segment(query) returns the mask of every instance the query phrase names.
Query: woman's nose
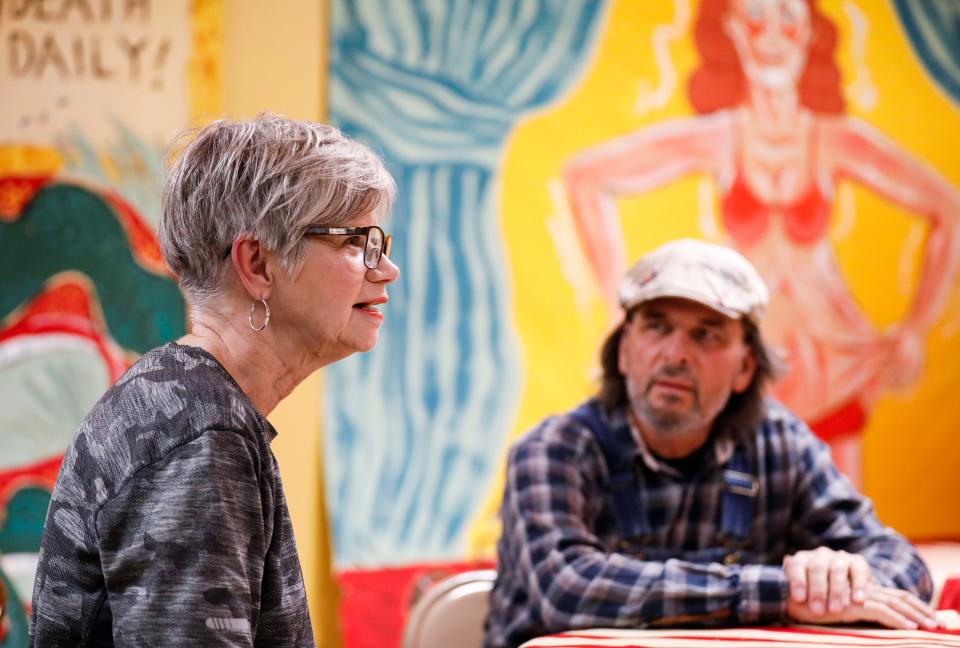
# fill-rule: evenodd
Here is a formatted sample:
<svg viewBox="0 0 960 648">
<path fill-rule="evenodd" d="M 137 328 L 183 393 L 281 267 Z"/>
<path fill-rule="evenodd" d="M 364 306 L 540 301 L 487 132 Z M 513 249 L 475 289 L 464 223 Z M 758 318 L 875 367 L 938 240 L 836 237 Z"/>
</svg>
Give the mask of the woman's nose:
<svg viewBox="0 0 960 648">
<path fill-rule="evenodd" d="M 375 277 L 370 277 L 370 281 L 375 282 L 379 282 L 392 283 L 398 278 L 400 273 L 399 268 L 388 255 L 383 254 L 376 269 L 368 270 L 368 275 L 375 275 Z"/>
</svg>

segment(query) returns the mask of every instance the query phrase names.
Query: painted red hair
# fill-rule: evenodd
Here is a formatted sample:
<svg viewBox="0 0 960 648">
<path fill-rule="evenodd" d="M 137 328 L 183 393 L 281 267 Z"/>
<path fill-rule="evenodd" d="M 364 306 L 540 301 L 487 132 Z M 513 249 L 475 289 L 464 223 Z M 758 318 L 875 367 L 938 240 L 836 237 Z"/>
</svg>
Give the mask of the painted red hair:
<svg viewBox="0 0 960 648">
<path fill-rule="evenodd" d="M 736 106 L 745 100 L 748 83 L 742 70 L 735 47 L 723 28 L 723 21 L 729 6 L 729 0 L 702 0 L 694 24 L 694 38 L 701 61 L 700 66 L 691 74 L 688 85 L 688 96 L 696 112 L 702 114 Z M 811 40 L 805 68 L 798 82 L 798 91 L 800 104 L 814 112 L 828 114 L 840 114 L 845 112 L 845 103 L 841 90 L 841 74 L 834 58 L 837 41 L 837 29 L 833 22 L 818 11 L 815 0 L 806 0 L 811 20 Z"/>
</svg>

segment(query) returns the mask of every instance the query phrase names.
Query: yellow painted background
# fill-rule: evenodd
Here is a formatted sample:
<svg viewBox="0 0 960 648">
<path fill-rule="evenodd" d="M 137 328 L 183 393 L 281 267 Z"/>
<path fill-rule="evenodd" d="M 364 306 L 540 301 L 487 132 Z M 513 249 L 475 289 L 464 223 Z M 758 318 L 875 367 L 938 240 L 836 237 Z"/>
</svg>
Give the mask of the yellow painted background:
<svg viewBox="0 0 960 648">
<path fill-rule="evenodd" d="M 609 323 L 589 269 L 576 246 L 576 234 L 548 189 L 569 159 L 582 149 L 666 119 L 694 114 L 687 98 L 686 80 L 698 64 L 688 25 L 668 48 L 678 81 L 668 103 L 645 114 L 633 113 L 641 83 L 655 88 L 661 81 L 650 42 L 655 28 L 673 22 L 674 2 L 612 2 L 599 51 L 582 81 L 567 99 L 516 127 L 504 157 L 500 210 L 514 287 L 514 311 L 524 353 L 525 383 L 513 438 L 548 414 L 572 407 L 595 390 L 596 355 Z M 873 497 L 881 518 L 914 538 L 960 537 L 960 440 L 960 401 L 953 395 L 960 383 L 960 297 L 954 289 L 943 317 L 927 338 L 926 374 L 906 394 L 886 394 L 875 407 L 864 440 L 865 491 Z M 889 2 L 857 2 L 868 23 L 866 48 L 859 62 L 852 51 L 850 23 L 841 0 L 826 0 L 819 5 L 839 28 L 838 59 L 848 100 L 848 113 L 861 117 L 960 186 L 955 142 L 960 141 L 960 114 L 927 78 L 902 33 Z M 830 234 L 846 281 L 871 320 L 881 327 L 898 320 L 905 311 L 916 279 L 917 254 L 901 281 L 897 265 L 908 233 L 922 221 L 863 190 L 851 189 L 857 216 L 853 229 L 839 227 L 836 206 Z M 697 220 L 697 185 L 714 186 L 711 179 L 691 177 L 648 193 L 619 200 L 629 259 L 634 259 L 663 242 L 679 236 L 703 236 Z M 503 483 L 500 476 L 472 530 L 471 554 L 489 553 L 498 532 L 495 513 Z M 877 93 L 876 108 L 865 112 L 857 107 L 846 90 L 865 63 Z"/>
</svg>

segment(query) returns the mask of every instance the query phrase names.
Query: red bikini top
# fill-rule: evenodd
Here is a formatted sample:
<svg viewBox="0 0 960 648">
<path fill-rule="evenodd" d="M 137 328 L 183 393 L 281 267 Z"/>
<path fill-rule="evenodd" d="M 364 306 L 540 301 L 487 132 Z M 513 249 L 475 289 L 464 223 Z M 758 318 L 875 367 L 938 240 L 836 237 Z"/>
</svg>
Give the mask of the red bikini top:
<svg viewBox="0 0 960 648">
<path fill-rule="evenodd" d="M 782 218 L 786 233 L 797 244 L 803 246 L 811 245 L 826 234 L 832 205 L 814 183 L 801 197 L 785 205 L 771 206 L 757 198 L 742 175 L 738 175 L 721 201 L 722 219 L 724 226 L 734 240 L 738 248 L 748 247 L 760 240 L 768 229 L 771 217 L 778 216 Z"/>
<path fill-rule="evenodd" d="M 738 173 L 721 201 L 722 221 L 738 247 L 747 247 L 759 241 L 767 231 L 771 217 L 778 216 L 782 218 L 785 230 L 790 239 L 802 246 L 811 245 L 826 235 L 832 205 L 832 201 L 822 194 L 814 181 L 810 188 L 795 200 L 785 205 L 771 205 L 758 198 L 748 185 L 743 174 Z M 738 168 L 743 168 L 739 145 L 735 160 Z M 816 155 L 810 161 L 816 177 Z"/>
</svg>

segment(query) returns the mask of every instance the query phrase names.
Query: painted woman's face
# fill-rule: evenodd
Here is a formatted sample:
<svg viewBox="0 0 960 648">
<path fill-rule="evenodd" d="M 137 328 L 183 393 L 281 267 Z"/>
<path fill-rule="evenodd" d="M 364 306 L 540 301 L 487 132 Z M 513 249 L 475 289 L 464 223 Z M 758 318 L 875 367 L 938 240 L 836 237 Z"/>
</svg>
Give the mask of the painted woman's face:
<svg viewBox="0 0 960 648">
<path fill-rule="evenodd" d="M 724 28 L 737 50 L 744 73 L 750 82 L 773 89 L 795 86 L 804 70 L 811 37 L 811 20 L 807 3 L 803 0 L 731 0 L 729 12 L 725 18 Z"/>
</svg>

